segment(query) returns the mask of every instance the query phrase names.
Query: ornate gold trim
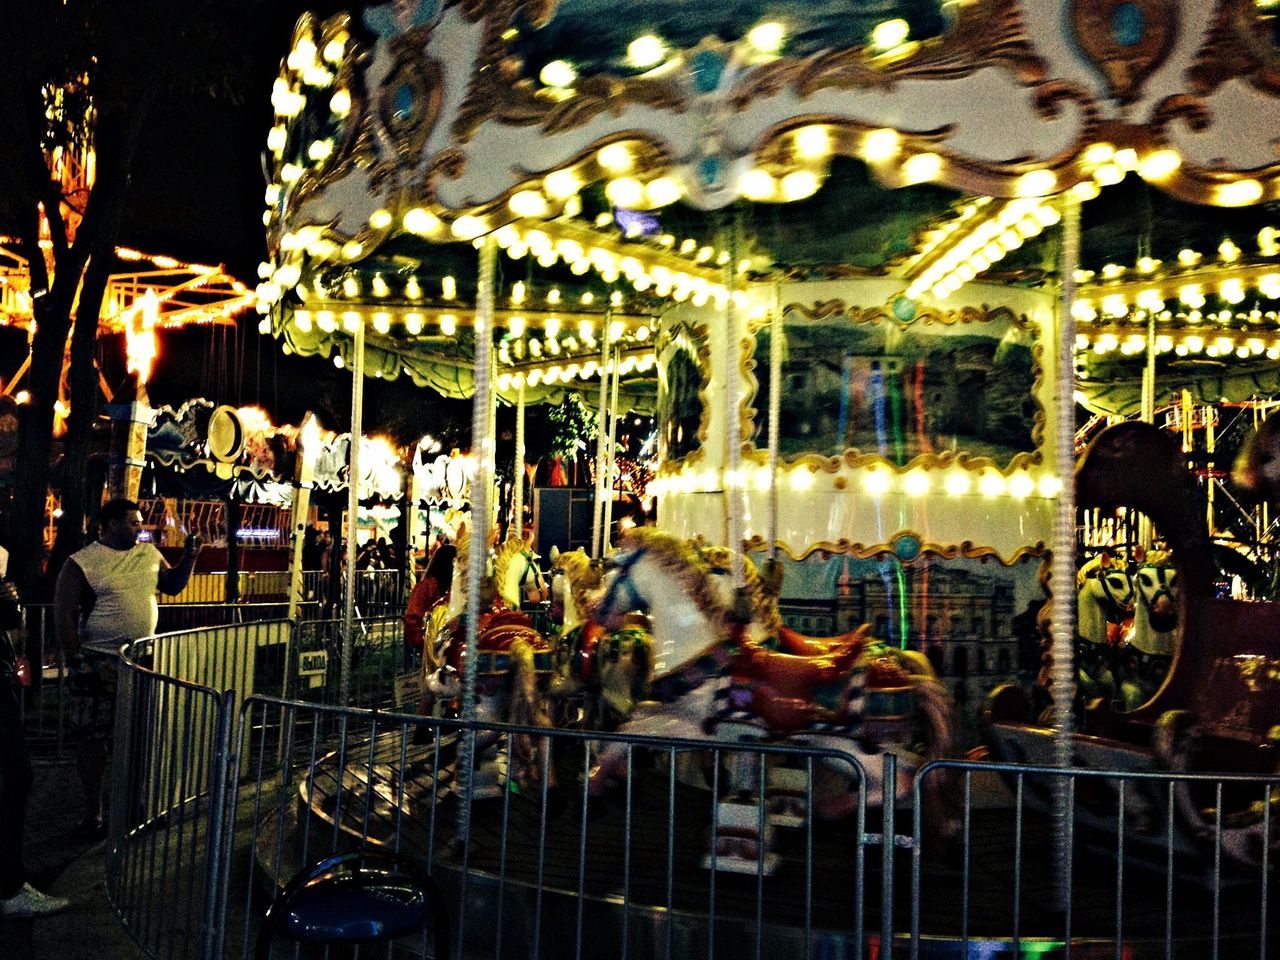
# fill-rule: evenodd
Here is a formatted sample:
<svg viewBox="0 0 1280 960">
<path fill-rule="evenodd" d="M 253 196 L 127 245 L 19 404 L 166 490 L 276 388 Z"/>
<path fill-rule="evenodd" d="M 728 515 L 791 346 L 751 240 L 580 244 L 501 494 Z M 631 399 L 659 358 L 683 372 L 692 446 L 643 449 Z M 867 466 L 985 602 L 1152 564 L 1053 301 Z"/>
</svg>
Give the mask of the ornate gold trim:
<svg viewBox="0 0 1280 960">
<path fill-rule="evenodd" d="M 968 540 L 955 544 L 942 544 L 926 541 L 917 531 L 903 530 L 894 534 L 890 541 L 869 545 L 845 539 L 815 543 L 802 551 L 796 551 L 784 541 L 778 540 L 778 548 L 794 561 L 801 561 L 819 551 L 835 555 L 847 555 L 859 560 L 869 560 L 888 554 L 899 558 L 896 547 L 898 541 L 908 538 L 913 539 L 919 544 L 918 552 L 912 559 L 900 561 L 908 565 L 927 555 L 947 560 L 993 558 L 1006 567 L 1013 567 L 1030 556 L 1046 560 L 1052 552 L 1042 541 L 1020 547 L 1008 558 L 1003 557 L 998 549 L 989 545 L 976 544 Z M 745 551 L 766 551 L 771 547 L 762 536 L 756 535 L 743 542 Z"/>
<path fill-rule="evenodd" d="M 1072 24 L 1081 47 L 1106 78 L 1111 94 L 1124 105 L 1138 100 L 1144 82 L 1167 58 L 1179 30 L 1179 4 L 1170 0 L 1073 0 L 1071 11 Z M 1141 32 L 1135 42 L 1127 44 L 1117 34 L 1116 16 L 1130 11 L 1139 18 L 1137 22 Z"/>
<path fill-rule="evenodd" d="M 1016 453 L 1003 466 L 991 458 L 958 451 L 919 454 L 900 467 L 879 453 L 865 453 L 853 447 L 835 455 L 807 453 L 791 457 L 780 457 L 780 462 L 787 467 L 805 466 L 816 472 L 837 473 L 843 465 L 855 469 L 882 465 L 899 474 L 918 469 L 939 469 L 955 467 L 972 472 L 994 469 L 1006 477 L 1042 463 L 1047 414 L 1040 395 L 1045 385 L 1044 353 L 1041 330 L 1035 323 L 1005 307 L 984 309 L 968 306 L 949 311 L 932 308 L 921 309 L 910 321 L 902 321 L 893 315 L 891 306 L 864 308 L 851 307 L 839 298 L 815 302 L 811 308 L 799 303 L 789 303 L 783 307 L 784 314 L 794 311 L 811 320 L 824 320 L 847 315 L 852 323 L 889 323 L 904 329 L 919 324 L 951 325 L 1005 320 L 1032 338 L 1031 353 L 1035 373 L 1030 394 L 1036 406 L 1031 433 L 1034 450 Z M 757 447 L 748 429 L 743 447 L 743 459 L 758 465 L 768 464 L 768 451 Z M 753 336 L 749 376 L 756 389 Z M 757 410 L 751 406 L 749 423 L 753 424 Z M 753 391 L 747 399 L 753 404 L 757 395 Z"/>
<path fill-rule="evenodd" d="M 704 462 L 709 441 L 711 410 L 710 402 L 711 358 L 708 326 L 702 323 L 694 325 L 682 320 L 672 327 L 660 329 L 655 338 L 654 347 L 655 356 L 660 366 L 663 351 L 672 346 L 681 348 L 677 341 L 683 338 L 695 356 L 701 376 L 701 385 L 698 392 L 701 409 L 699 424 L 695 437 L 698 447 L 683 458 L 663 459 L 662 470 L 663 474 Z"/>
</svg>

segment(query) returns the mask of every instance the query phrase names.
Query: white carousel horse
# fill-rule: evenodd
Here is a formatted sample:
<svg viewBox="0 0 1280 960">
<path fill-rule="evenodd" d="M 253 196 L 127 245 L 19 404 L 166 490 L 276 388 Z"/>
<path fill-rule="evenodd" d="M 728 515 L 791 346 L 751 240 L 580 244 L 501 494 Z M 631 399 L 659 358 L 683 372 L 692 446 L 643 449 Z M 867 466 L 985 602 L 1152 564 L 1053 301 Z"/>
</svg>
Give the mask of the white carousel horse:
<svg viewBox="0 0 1280 960">
<path fill-rule="evenodd" d="M 880 750 L 866 747 L 860 737 L 858 708 L 863 697 L 866 629 L 825 644 L 807 639 L 809 655 L 776 652 L 752 640 L 749 630 L 737 629 L 709 566 L 688 544 L 649 527 L 629 532 L 615 558 L 594 616 L 609 629 L 634 610 L 648 612 L 654 627 L 652 702 L 642 703 L 620 730 L 647 735 L 725 741 L 783 736 L 834 749 L 851 758 L 862 767 L 868 803 L 879 803 L 882 795 Z M 940 755 L 950 744 L 950 727 L 944 690 L 914 666 L 899 675 L 913 692 L 929 727 L 928 755 Z M 837 794 L 817 798 L 824 815 L 835 816 L 855 810 L 858 798 L 847 790 L 854 776 L 847 765 L 833 763 L 843 786 Z M 625 759 L 625 748 L 615 747 L 603 750 L 591 786 L 598 792 Z M 904 797 L 919 759 L 903 756 L 894 795 Z M 756 721 L 744 735 L 742 723 L 716 723 L 717 719 L 754 715 Z"/>
<path fill-rule="evenodd" d="M 549 644 L 517 606 L 522 598 L 540 597 L 546 586 L 527 541 L 511 538 L 496 551 L 481 596 L 481 613 L 477 641 L 476 688 L 476 719 L 483 723 L 510 723 L 527 726 L 551 726 L 541 681 L 550 675 L 552 654 Z M 450 604 L 437 604 L 444 612 L 431 618 L 432 625 L 442 618 L 446 621 L 435 636 L 427 636 L 434 666 L 425 683 L 431 706 L 456 702 L 460 696 L 465 665 L 465 621 L 461 615 L 451 616 L 455 598 L 466 596 L 469 538 L 460 535 Z M 513 737 L 510 758 L 513 778 L 528 782 L 540 776 L 535 747 L 527 737 Z M 480 779 L 493 789 L 503 775 L 490 757 L 486 773 Z M 492 743 L 494 738 L 482 738 L 477 744 L 477 753 Z"/>
<path fill-rule="evenodd" d="M 1125 568 L 1108 553 L 1104 552 L 1087 561 L 1077 573 L 1077 641 L 1076 645 L 1077 685 L 1086 703 L 1100 697 L 1110 700 L 1116 693 L 1113 659 L 1119 645 L 1124 621 L 1132 613 L 1134 602 L 1133 582 Z"/>
<path fill-rule="evenodd" d="M 597 729 L 612 729 L 627 718 L 648 688 L 650 676 L 649 666 L 652 643 L 648 619 L 637 613 L 627 618 L 619 630 L 607 631 L 589 616 L 602 585 L 601 570 L 580 549 L 553 556 L 551 584 L 551 619 L 560 626 L 556 648 L 556 673 L 548 693 L 568 710 L 579 701 L 581 713 L 575 721 Z"/>
<path fill-rule="evenodd" d="M 1168 551 L 1151 551 L 1145 555 L 1133 575 L 1135 600 L 1132 624 L 1125 633 L 1120 682 L 1121 696 L 1127 708 L 1133 709 L 1150 699 L 1163 682 L 1168 672 L 1178 640 L 1177 570 Z"/>
</svg>

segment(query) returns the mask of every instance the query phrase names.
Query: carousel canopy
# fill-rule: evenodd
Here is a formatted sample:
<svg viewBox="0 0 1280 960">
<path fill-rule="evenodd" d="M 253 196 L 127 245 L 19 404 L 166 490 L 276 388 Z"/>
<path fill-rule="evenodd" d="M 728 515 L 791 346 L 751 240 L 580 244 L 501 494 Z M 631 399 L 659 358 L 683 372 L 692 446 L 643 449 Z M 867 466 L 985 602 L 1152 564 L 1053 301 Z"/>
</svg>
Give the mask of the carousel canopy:
<svg viewBox="0 0 1280 960">
<path fill-rule="evenodd" d="M 1058 285 L 1056 232 L 1064 196 L 1085 202 L 1077 307 L 1081 401 L 1098 412 L 1136 411 L 1142 352 L 1155 350 L 1163 388 L 1231 399 L 1280 388 L 1267 364 L 1280 356 L 1280 263 L 1269 204 L 1280 190 L 1270 117 L 1280 75 L 1272 20 L 1249 3 L 949 2 L 687 4 L 614 0 L 506 2 L 414 0 L 371 8 L 361 18 L 301 19 L 272 95 L 279 120 L 268 141 L 272 166 L 265 217 L 273 252 L 257 292 L 264 322 L 290 350 L 348 362 L 353 330 L 365 326 L 367 372 L 408 376 L 449 396 L 469 395 L 477 297 L 476 239 L 491 233 L 503 249 L 494 315 L 499 396 L 555 400 L 617 363 L 631 404 L 650 404 L 656 320 L 677 303 L 720 304 L 751 281 L 872 276 L 892 278 L 912 305 L 938 309 L 972 280 L 1019 286 Z"/>
</svg>

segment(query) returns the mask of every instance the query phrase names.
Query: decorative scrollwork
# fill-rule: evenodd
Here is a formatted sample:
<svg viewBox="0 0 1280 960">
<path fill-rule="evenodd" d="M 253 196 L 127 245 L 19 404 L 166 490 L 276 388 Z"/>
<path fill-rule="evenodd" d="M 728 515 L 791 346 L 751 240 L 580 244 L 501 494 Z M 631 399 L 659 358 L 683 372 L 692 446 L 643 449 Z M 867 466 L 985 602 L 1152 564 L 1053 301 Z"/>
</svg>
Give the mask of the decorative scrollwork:
<svg viewBox="0 0 1280 960">
<path fill-rule="evenodd" d="M 1231 79 L 1241 77 L 1258 89 L 1271 95 L 1280 95 L 1280 60 L 1268 34 L 1270 28 L 1259 19 L 1252 0 L 1220 0 L 1214 23 L 1208 32 L 1187 75 L 1188 83 L 1194 92 L 1206 96 Z"/>
<path fill-rule="evenodd" d="M 1179 30 L 1179 4 L 1173 0 L 1074 0 L 1071 10 L 1072 22 L 1080 45 L 1104 76 L 1114 97 L 1122 103 L 1131 103 L 1139 99 L 1144 82 L 1167 58 L 1174 45 Z"/>
</svg>

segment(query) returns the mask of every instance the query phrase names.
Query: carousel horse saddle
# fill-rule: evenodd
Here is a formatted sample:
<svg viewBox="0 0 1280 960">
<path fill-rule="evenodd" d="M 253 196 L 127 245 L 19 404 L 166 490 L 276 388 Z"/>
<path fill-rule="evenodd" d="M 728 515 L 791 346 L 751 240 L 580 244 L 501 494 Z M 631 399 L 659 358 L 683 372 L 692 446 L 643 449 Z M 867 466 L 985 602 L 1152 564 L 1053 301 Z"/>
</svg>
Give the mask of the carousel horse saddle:
<svg viewBox="0 0 1280 960">
<path fill-rule="evenodd" d="M 845 685 L 864 651 L 860 636 L 857 641 L 823 655 L 798 655 L 769 650 L 749 641 L 744 642 L 731 668 L 731 680 L 737 692 L 731 698 L 735 705 L 757 716 L 773 731 L 792 732 L 817 723 L 840 720 L 842 699 L 832 693 Z"/>
<path fill-rule="evenodd" d="M 520 641 L 532 648 L 535 673 L 546 674 L 553 671 L 553 652 L 542 634 L 533 627 L 529 616 L 517 611 L 496 611 L 483 614 L 480 619 L 480 628 L 477 640 L 477 674 L 482 676 L 504 674 L 511 669 L 513 648 Z M 446 658 L 447 663 L 461 675 L 464 669 L 465 645 L 462 641 L 463 619 L 458 617 L 451 625 L 454 642 L 449 643 Z"/>
<path fill-rule="evenodd" d="M 823 656 L 845 650 L 856 645 L 860 650 L 865 641 L 869 627 L 865 625 L 847 633 L 831 637 L 821 637 L 806 635 L 785 626 L 779 629 L 777 637 L 777 649 L 780 653 L 804 657 Z"/>
</svg>

